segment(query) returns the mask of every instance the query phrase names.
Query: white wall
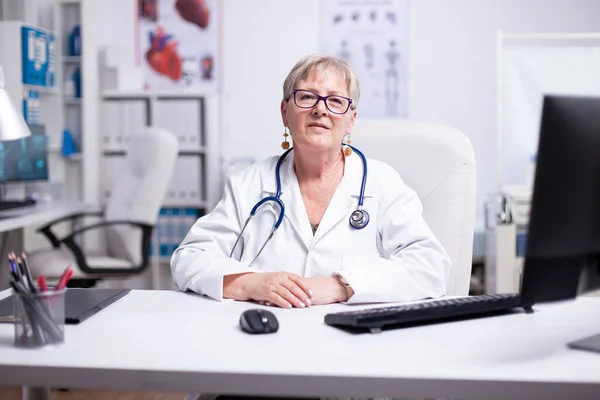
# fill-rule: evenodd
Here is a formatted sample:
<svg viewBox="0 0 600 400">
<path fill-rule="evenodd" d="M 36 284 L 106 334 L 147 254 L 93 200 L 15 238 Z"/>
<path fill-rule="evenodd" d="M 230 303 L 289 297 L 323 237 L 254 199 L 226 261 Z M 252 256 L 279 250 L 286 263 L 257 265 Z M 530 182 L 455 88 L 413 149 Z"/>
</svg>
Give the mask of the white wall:
<svg viewBox="0 0 600 400">
<path fill-rule="evenodd" d="M 411 0 L 410 5 L 409 30 L 408 106 L 410 119 L 448 124 L 457 127 L 467 135 L 473 143 L 478 165 L 478 217 L 482 218 L 484 197 L 495 190 L 496 76 L 496 30 L 501 29 L 507 32 L 600 32 L 600 0 Z M 226 158 L 237 157 L 249 152 L 260 158 L 279 152 L 283 132 L 279 111 L 279 104 L 283 79 L 296 60 L 306 53 L 319 51 L 318 21 L 319 1 L 275 0 L 226 0 L 225 5 L 225 30 L 224 34 L 225 58 L 225 91 L 227 95 L 224 137 L 228 144 L 224 151 Z M 314 30 L 295 33 L 292 27 L 295 21 L 314 21 Z M 354 143 L 360 147 L 360 137 L 354 137 Z"/>
<path fill-rule="evenodd" d="M 100 98 L 101 88 L 99 82 L 99 62 L 100 52 L 110 48 L 130 57 L 129 61 L 133 63 L 135 55 L 135 47 L 136 27 L 135 22 L 136 0 L 82 0 L 82 75 L 85 100 L 83 107 L 83 130 L 84 134 L 83 149 L 86 156 L 83 160 L 85 172 L 84 183 L 84 201 L 92 203 L 100 202 L 100 189 L 99 185 L 101 152 L 100 137 Z"/>
<path fill-rule="evenodd" d="M 496 30 L 501 29 L 510 33 L 531 32 L 600 32 L 600 0 L 411 0 L 410 7 L 408 106 L 410 119 L 448 124 L 461 129 L 473 142 L 478 164 L 478 213 L 481 218 L 483 198 L 495 189 L 496 69 Z M 282 82 L 291 67 L 303 54 L 319 51 L 319 0 L 222 0 L 223 14 L 223 85 L 224 95 L 222 145 L 225 162 L 249 154 L 259 159 L 280 152 L 283 129 L 279 112 Z M 83 23 L 84 35 L 102 31 L 102 37 L 92 39 L 99 45 L 111 44 L 133 49 L 134 0 L 83 0 L 88 10 Z M 86 110 L 86 135 L 97 129 L 97 116 L 92 115 L 95 110 L 92 106 Z M 98 72 L 88 56 L 90 38 L 83 38 L 88 47 L 84 57 L 84 71 L 88 74 Z M 86 94 L 98 88 L 88 75 L 85 81 Z M 294 23 L 311 24 L 311 29 L 294 30 Z M 360 138 L 353 138 L 356 145 L 360 147 Z"/>
<path fill-rule="evenodd" d="M 411 3 L 411 37 L 409 106 L 411 119 L 451 124 L 462 130 L 472 140 L 478 164 L 478 215 L 482 217 L 483 198 L 495 190 L 496 76 L 496 29 L 513 33 L 536 32 L 600 32 L 600 1 L 593 0 L 418 0 Z"/>
</svg>

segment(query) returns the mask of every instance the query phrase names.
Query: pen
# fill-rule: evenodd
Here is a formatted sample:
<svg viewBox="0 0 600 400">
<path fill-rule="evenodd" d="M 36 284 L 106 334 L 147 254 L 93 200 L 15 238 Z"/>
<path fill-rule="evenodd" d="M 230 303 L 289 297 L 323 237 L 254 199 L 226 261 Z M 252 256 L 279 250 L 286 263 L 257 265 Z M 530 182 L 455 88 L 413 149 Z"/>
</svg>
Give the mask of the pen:
<svg viewBox="0 0 600 400">
<path fill-rule="evenodd" d="M 47 285 L 46 280 L 44 275 L 42 275 L 38 277 L 38 284 L 42 293 L 47 291 Z"/>
<path fill-rule="evenodd" d="M 23 277 L 23 281 L 30 290 L 33 293 L 37 293 L 37 291 L 30 273 L 25 263 L 21 258 L 17 258 L 17 265 L 20 267 L 21 271 L 21 276 Z"/>
<path fill-rule="evenodd" d="M 21 271 L 16 262 L 16 258 L 14 254 L 15 253 L 10 252 L 8 256 L 10 266 L 11 266 L 12 271 L 14 271 L 19 277 L 21 273 Z"/>
<path fill-rule="evenodd" d="M 22 261 L 23 261 L 22 265 L 28 282 L 31 289 L 34 293 L 38 291 L 37 290 L 34 284 L 34 282 L 27 260 L 25 253 L 23 252 L 21 256 L 22 256 Z"/>
<path fill-rule="evenodd" d="M 9 253 L 9 262 L 11 266 L 11 275 L 15 281 L 22 283 L 25 289 L 31 290 L 30 286 L 27 280 L 23 274 L 23 271 L 20 266 L 13 253 Z"/>
<path fill-rule="evenodd" d="M 56 291 L 61 290 L 65 288 L 69 280 L 73 274 L 73 271 L 69 265 L 65 270 L 61 276 L 57 285 L 55 288 Z"/>
</svg>

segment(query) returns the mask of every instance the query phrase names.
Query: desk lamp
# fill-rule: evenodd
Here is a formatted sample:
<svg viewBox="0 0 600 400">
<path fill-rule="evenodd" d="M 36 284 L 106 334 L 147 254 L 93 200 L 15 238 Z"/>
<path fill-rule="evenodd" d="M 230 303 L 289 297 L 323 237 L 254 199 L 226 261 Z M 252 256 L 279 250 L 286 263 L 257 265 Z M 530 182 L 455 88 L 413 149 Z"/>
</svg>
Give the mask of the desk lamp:
<svg viewBox="0 0 600 400">
<path fill-rule="evenodd" d="M 13 105 L 5 88 L 3 71 L 0 66 L 0 141 L 6 141 L 18 139 L 32 135 L 21 113 L 19 113 Z"/>
</svg>

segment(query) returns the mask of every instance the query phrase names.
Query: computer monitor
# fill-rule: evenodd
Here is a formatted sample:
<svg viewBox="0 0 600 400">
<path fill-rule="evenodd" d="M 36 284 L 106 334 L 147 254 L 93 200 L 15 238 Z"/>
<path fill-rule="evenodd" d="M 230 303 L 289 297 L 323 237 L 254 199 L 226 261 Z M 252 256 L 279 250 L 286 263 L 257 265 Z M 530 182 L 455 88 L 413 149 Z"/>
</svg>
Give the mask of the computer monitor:
<svg viewBox="0 0 600 400">
<path fill-rule="evenodd" d="M 0 142 L 0 183 L 13 182 L 22 182 L 48 180 L 48 171 L 47 138 L 45 134 L 33 133 L 29 136 L 18 140 Z M 36 131 L 32 126 L 32 132 Z"/>
<path fill-rule="evenodd" d="M 535 303 L 571 299 L 584 292 L 600 287 L 600 97 L 545 96 L 543 105 L 534 185 L 528 229 L 523 273 L 520 292 L 523 305 L 530 306 Z M 600 334 L 595 338 L 600 352 Z"/>
</svg>

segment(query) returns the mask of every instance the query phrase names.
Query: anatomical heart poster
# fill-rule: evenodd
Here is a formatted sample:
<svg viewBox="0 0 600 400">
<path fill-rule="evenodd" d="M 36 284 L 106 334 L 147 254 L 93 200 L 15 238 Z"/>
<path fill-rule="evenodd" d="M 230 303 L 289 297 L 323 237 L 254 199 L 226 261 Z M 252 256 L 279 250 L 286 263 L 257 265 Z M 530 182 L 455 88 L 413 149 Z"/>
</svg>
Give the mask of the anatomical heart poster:
<svg viewBox="0 0 600 400">
<path fill-rule="evenodd" d="M 218 89 L 219 75 L 219 45 L 220 17 L 219 0 L 138 0 L 139 36 L 139 45 L 145 89 L 154 89 L 194 88 L 211 91 Z"/>
<path fill-rule="evenodd" d="M 349 62 L 358 76 L 361 88 L 359 111 L 361 118 L 407 117 L 407 112 L 408 22 L 408 0 L 320 0 L 320 19 L 321 51 L 339 57 Z"/>
</svg>

